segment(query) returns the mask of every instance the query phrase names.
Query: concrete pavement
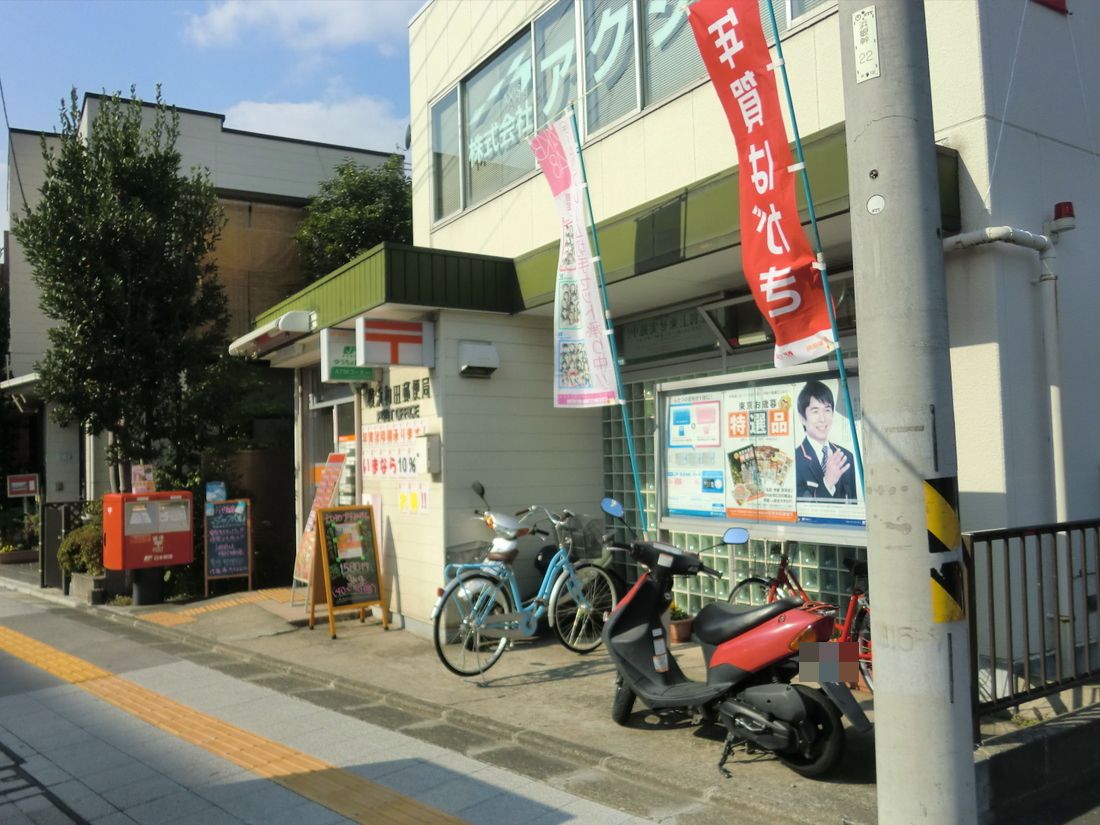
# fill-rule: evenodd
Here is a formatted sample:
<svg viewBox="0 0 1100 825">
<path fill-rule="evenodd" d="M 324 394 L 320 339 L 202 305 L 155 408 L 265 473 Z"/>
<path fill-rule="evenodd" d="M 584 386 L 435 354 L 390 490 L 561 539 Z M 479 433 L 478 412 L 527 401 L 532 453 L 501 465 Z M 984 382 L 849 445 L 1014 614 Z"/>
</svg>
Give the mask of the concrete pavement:
<svg viewBox="0 0 1100 825">
<path fill-rule="evenodd" d="M 324 625 L 310 632 L 304 625 L 304 607 L 286 604 L 286 590 L 224 596 L 193 604 L 82 609 L 83 619 L 107 630 L 130 628 L 175 641 L 187 659 L 332 708 L 357 708 L 355 715 L 374 724 L 522 775 L 572 795 L 645 819 L 687 825 L 728 822 L 733 811 L 740 822 L 872 823 L 875 819 L 872 737 L 850 734 L 844 765 L 829 781 L 803 780 L 770 757 L 736 752 L 729 765 L 733 776 L 725 778 L 716 770 L 724 733 L 720 729 L 696 727 L 689 719 L 667 722 L 637 710 L 626 728 L 610 722 L 613 669 L 603 649 L 581 657 L 547 638 L 517 644 L 481 679 L 460 679 L 442 669 L 430 642 L 399 630 L 384 631 L 375 619 L 361 624 L 353 618 L 337 622 L 338 638 L 331 640 Z M 687 647 L 679 651 L 682 661 L 702 666 L 698 651 Z M 24 583 L 24 591 L 42 593 L 33 584 Z"/>
<path fill-rule="evenodd" d="M 81 608 L 55 590 L 40 590 L 35 566 L 1 565 L 0 585 L 70 608 L 81 622 L 106 634 L 159 638 L 158 646 L 186 660 L 302 700 L 508 772 L 593 804 L 667 825 L 708 825 L 716 823 L 815 822 L 861 825 L 876 821 L 873 737 L 850 734 L 842 768 L 826 780 L 803 780 L 768 756 L 735 754 L 729 779 L 716 771 L 723 732 L 636 711 L 625 728 L 610 722 L 613 669 L 603 650 L 579 657 L 547 638 L 516 644 L 483 679 L 460 679 L 443 670 L 429 641 L 399 630 L 384 631 L 375 619 L 362 625 L 347 613 L 338 624 L 338 639 L 330 639 L 324 619 L 315 631 L 306 630 L 304 606 L 287 604 L 287 590 L 231 594 L 189 604 L 130 607 Z M 982 725 L 987 736 L 975 756 L 983 822 L 1100 825 L 1100 794 L 1092 777 L 1100 774 L 1100 715 L 1093 706 L 1023 730 L 1004 721 Z M 684 645 L 674 649 L 686 671 L 702 671 L 699 653 Z M 11 775 L 0 758 L 0 801 Z M 1089 688 L 1073 688 L 1076 706 Z M 873 711 L 871 696 L 858 696 L 865 709 Z"/>
</svg>

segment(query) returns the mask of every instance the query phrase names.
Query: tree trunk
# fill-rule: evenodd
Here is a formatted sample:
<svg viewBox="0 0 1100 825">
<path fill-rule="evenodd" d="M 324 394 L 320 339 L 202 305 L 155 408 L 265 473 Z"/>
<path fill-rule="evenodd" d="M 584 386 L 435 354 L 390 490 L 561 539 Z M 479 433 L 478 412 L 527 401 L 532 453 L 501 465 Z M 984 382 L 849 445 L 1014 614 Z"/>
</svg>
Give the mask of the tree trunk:
<svg viewBox="0 0 1100 825">
<path fill-rule="evenodd" d="M 108 475 L 110 490 L 113 494 L 120 492 L 117 441 L 114 430 L 107 430 L 108 448 L 107 446 Z"/>
</svg>

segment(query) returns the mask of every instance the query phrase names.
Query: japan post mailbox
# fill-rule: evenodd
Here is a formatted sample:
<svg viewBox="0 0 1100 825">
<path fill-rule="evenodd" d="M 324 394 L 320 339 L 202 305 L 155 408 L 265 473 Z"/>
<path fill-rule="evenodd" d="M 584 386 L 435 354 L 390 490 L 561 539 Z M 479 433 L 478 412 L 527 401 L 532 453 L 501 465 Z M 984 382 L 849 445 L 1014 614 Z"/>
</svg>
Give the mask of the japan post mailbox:
<svg viewBox="0 0 1100 825">
<path fill-rule="evenodd" d="M 189 491 L 168 492 L 107 494 L 103 498 L 104 550 L 104 567 L 111 570 L 128 570 L 190 563 L 193 559 L 192 496 Z"/>
</svg>

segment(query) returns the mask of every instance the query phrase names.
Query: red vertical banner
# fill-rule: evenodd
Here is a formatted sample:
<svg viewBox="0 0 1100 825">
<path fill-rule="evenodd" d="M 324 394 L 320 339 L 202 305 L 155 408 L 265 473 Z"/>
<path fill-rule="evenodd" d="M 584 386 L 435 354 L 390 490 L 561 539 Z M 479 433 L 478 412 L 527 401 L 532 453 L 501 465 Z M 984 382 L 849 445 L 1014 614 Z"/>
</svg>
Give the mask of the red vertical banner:
<svg viewBox="0 0 1100 825">
<path fill-rule="evenodd" d="M 776 342 L 774 362 L 777 367 L 798 365 L 830 353 L 835 347 L 819 268 L 798 216 L 793 162 L 782 117 L 774 69 L 761 24 L 757 0 L 699 0 L 688 7 L 689 19 L 702 57 L 733 132 L 739 161 L 742 267 L 757 306 L 771 326 Z"/>
</svg>

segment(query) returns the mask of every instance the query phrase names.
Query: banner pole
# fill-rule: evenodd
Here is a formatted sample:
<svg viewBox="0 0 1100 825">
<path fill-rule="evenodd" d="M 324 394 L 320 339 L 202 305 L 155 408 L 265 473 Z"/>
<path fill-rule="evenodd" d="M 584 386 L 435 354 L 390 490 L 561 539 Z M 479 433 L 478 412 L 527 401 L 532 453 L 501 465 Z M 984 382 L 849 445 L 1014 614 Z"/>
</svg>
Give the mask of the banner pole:
<svg viewBox="0 0 1100 825">
<path fill-rule="evenodd" d="M 809 179 L 798 127 L 773 4 L 773 0 L 768 0 L 767 5 L 777 57 L 776 63 L 781 75 L 794 137 L 797 162 L 800 167 L 800 177 L 810 220 L 817 261 L 815 267 L 820 272 L 825 295 L 827 312 L 836 345 L 835 354 L 850 432 L 861 491 L 865 493 L 864 470 L 844 359 L 835 313 Z"/>
<path fill-rule="evenodd" d="M 614 369 L 618 402 L 621 411 L 625 438 L 627 442 L 636 501 L 643 539 L 648 531 L 647 516 L 641 486 L 634 440 L 626 402 L 610 311 L 595 219 L 590 196 L 575 107 L 570 106 L 570 118 L 581 171 L 586 205 L 593 244 L 594 259 L 601 296 L 605 327 Z"/>
</svg>

